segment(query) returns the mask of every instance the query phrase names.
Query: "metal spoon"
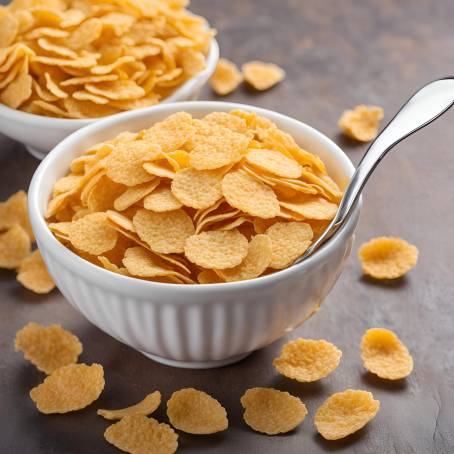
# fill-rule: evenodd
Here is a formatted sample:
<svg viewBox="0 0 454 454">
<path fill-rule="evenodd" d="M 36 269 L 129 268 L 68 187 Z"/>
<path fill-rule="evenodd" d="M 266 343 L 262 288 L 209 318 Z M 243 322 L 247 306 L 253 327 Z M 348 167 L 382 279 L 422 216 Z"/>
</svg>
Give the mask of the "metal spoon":
<svg viewBox="0 0 454 454">
<path fill-rule="evenodd" d="M 333 236 L 336 232 L 348 219 L 367 181 L 381 160 L 395 145 L 415 132 L 426 126 L 446 112 L 454 103 L 454 77 L 447 77 L 430 82 L 424 86 L 411 97 L 401 108 L 394 117 L 371 144 L 359 164 L 346 189 L 335 217 L 324 232 L 305 252 L 294 264 L 299 263 L 311 255 Z"/>
</svg>

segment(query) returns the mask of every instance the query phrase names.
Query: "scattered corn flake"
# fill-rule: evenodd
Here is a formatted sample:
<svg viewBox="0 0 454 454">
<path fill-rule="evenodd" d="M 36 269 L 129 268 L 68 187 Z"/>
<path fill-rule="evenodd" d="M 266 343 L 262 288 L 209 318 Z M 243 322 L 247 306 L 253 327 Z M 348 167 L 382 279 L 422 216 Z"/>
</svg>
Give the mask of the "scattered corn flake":
<svg viewBox="0 0 454 454">
<path fill-rule="evenodd" d="M 10 228 L 16 224 L 21 225 L 26 231 L 33 242 L 34 238 L 34 235 L 29 221 L 27 203 L 27 195 L 25 191 L 21 190 L 11 196 L 4 202 L 0 202 L 0 231 Z"/>
<path fill-rule="evenodd" d="M 285 71 L 278 66 L 272 63 L 266 63 L 259 61 L 250 61 L 242 66 L 242 70 L 245 81 L 257 90 L 263 91 L 268 89 L 280 82 L 285 78 Z"/>
<path fill-rule="evenodd" d="M 282 269 L 290 265 L 299 257 L 303 254 L 310 245 L 312 240 L 313 234 L 310 224 L 302 222 L 293 221 L 291 222 L 276 222 L 264 232 L 269 236 L 272 242 L 272 257 L 270 267 L 276 269 Z"/>
<path fill-rule="evenodd" d="M 97 414 L 108 420 L 120 420 L 127 416 L 132 416 L 136 415 L 147 416 L 153 413 L 159 406 L 161 402 L 161 394 L 158 390 L 154 392 L 149 394 L 141 401 L 136 404 L 125 408 L 114 410 L 98 409 Z"/>
<path fill-rule="evenodd" d="M 18 224 L 14 225 L 3 233 L 0 233 L 0 268 L 13 269 L 19 267 L 23 260 L 30 254 L 31 246 L 31 241 L 26 231 Z"/>
<path fill-rule="evenodd" d="M 211 434 L 228 429 L 228 422 L 226 410 L 219 402 L 207 393 L 191 388 L 186 388 L 174 392 L 167 403 L 167 415 L 172 426 L 187 433 L 202 435 L 203 434 Z"/>
<path fill-rule="evenodd" d="M 273 218 L 278 215 L 280 210 L 279 206 L 279 202 L 275 194 L 271 188 L 256 180 L 251 176 L 240 171 L 232 171 L 224 176 L 221 184 L 222 190 L 222 194 L 230 205 L 248 214 L 265 219 Z"/>
<path fill-rule="evenodd" d="M 185 169 L 177 173 L 171 184 L 171 189 L 173 194 L 180 202 L 186 206 L 198 209 L 208 208 L 217 202 L 222 196 L 221 183 L 222 175 L 219 171 L 213 170 L 205 170 Z"/>
<path fill-rule="evenodd" d="M 146 197 L 143 204 L 145 209 L 150 210 L 156 212 L 166 212 L 176 210 L 182 207 L 183 205 L 174 195 L 170 187 L 162 185 Z"/>
<path fill-rule="evenodd" d="M 307 409 L 303 402 L 298 398 L 286 392 L 271 388 L 265 388 L 256 387 L 247 390 L 241 398 L 241 404 L 245 410 L 243 417 L 246 424 L 256 431 L 270 435 L 274 435 L 282 433 L 286 433 L 296 428 L 305 418 L 307 414 Z"/>
<path fill-rule="evenodd" d="M 32 291 L 39 294 L 47 294 L 55 288 L 55 284 L 46 267 L 39 250 L 37 249 L 28 256 L 23 259 L 18 270 L 17 279 L 23 286 Z"/>
<path fill-rule="evenodd" d="M 375 417 L 380 407 L 380 402 L 374 399 L 372 393 L 361 390 L 353 390 L 349 389 L 332 395 L 317 409 L 314 419 L 315 425 L 319 433 L 327 440 L 336 440 L 344 438 L 362 428 Z"/>
<path fill-rule="evenodd" d="M 300 338 L 288 342 L 283 347 L 280 356 L 273 361 L 276 370 L 283 375 L 289 378 L 295 379 L 300 382 L 312 382 L 325 377 L 335 370 L 338 366 L 343 353 L 333 344 L 324 340 L 317 340 Z"/>
<path fill-rule="evenodd" d="M 296 161 L 287 157 L 278 151 L 263 149 L 251 149 L 245 157 L 246 161 L 257 168 L 275 175 L 288 178 L 299 178 L 302 174 L 303 167 Z"/>
<path fill-rule="evenodd" d="M 167 254 L 172 253 L 179 253 L 183 252 L 186 239 L 190 237 L 194 232 L 194 228 L 192 220 L 184 210 L 180 209 L 168 212 L 161 213 L 157 213 L 142 209 L 134 215 L 133 224 L 138 235 L 154 251 Z"/>
<path fill-rule="evenodd" d="M 234 91 L 242 81 L 243 77 L 237 66 L 232 62 L 224 58 L 220 58 L 217 64 L 215 71 L 212 76 L 210 80 L 211 85 L 214 91 L 219 95 L 223 96 L 228 94 Z"/>
<path fill-rule="evenodd" d="M 158 145 L 154 145 L 149 142 L 141 140 L 118 143 L 114 150 L 107 158 L 106 164 L 107 172 L 107 176 L 115 182 L 123 184 L 127 186 L 135 186 L 155 179 L 155 177 L 144 170 L 143 165 L 143 160 L 161 151 Z"/>
<path fill-rule="evenodd" d="M 395 279 L 401 277 L 414 267 L 417 263 L 418 257 L 418 249 L 404 240 L 396 237 L 377 237 L 362 245 L 359 250 L 359 257 L 361 261 L 364 274 L 368 275 L 376 279 Z"/>
<path fill-rule="evenodd" d="M 303 217 L 301 219 L 318 220 L 332 220 L 335 216 L 338 209 L 338 205 L 329 201 L 322 197 L 318 196 L 306 196 L 298 197 L 289 201 L 280 201 L 281 207 L 285 208 L 291 212 Z"/>
<path fill-rule="evenodd" d="M 168 425 L 164 423 L 160 423 L 154 419 L 141 415 L 131 415 L 123 418 L 118 422 L 108 427 L 103 435 L 107 441 L 121 450 L 131 454 L 144 454 L 148 453 L 159 454 L 172 454 L 177 450 L 178 444 L 178 434 Z"/>
<path fill-rule="evenodd" d="M 236 229 L 228 231 L 209 231 L 190 236 L 186 241 L 184 248 L 185 255 L 191 262 L 205 268 L 214 269 L 223 269 L 235 267 L 243 261 L 248 252 L 248 243 L 247 238 Z"/>
<path fill-rule="evenodd" d="M 256 278 L 257 277 L 263 274 L 270 264 L 272 255 L 272 244 L 271 239 L 266 235 L 260 234 L 253 237 L 248 246 L 248 251 L 246 256 L 242 262 L 238 265 L 236 267 L 217 271 L 217 272 L 226 282 L 230 282 Z"/>
<path fill-rule="evenodd" d="M 96 212 L 85 216 L 72 223 L 69 229 L 68 237 L 73 246 L 82 251 L 87 252 L 93 255 L 100 255 L 114 248 L 117 240 L 117 232 L 111 227 L 107 221 L 107 213 Z"/>
<path fill-rule="evenodd" d="M 383 119 L 384 113 L 381 107 L 374 106 L 358 105 L 352 110 L 345 110 L 339 120 L 339 126 L 344 134 L 358 141 L 367 142 L 374 140 L 377 135 L 381 120 Z"/>
<path fill-rule="evenodd" d="M 363 361 L 364 367 L 372 373 L 382 378 L 392 380 L 398 380 L 406 377 L 413 371 L 413 360 L 407 348 L 399 339 L 395 333 L 387 329 L 379 328 L 372 328 L 367 330 L 363 336 L 361 344 L 361 354 Z"/>
<path fill-rule="evenodd" d="M 15 344 L 15 349 L 23 352 L 25 358 L 37 367 L 42 372 L 49 374 L 59 368 L 76 362 L 83 349 L 82 344 L 76 336 L 56 324 L 45 327 L 36 323 L 31 322 L 26 325 L 16 333 Z"/>
<path fill-rule="evenodd" d="M 99 397 L 105 385 L 103 367 L 95 363 L 90 366 L 83 364 L 72 364 L 58 368 L 54 371 L 39 385 L 30 391 L 30 397 L 35 403 L 39 411 L 46 414 L 57 413 L 65 413 L 82 409 L 89 405 Z"/>
</svg>

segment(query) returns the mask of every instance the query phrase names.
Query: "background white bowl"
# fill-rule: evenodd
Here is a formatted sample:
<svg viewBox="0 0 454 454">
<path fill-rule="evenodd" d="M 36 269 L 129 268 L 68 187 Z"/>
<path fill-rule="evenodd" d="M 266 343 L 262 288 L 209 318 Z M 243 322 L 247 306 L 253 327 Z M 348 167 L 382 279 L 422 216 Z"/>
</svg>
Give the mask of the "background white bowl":
<svg viewBox="0 0 454 454">
<path fill-rule="evenodd" d="M 75 131 L 107 117 L 88 119 L 63 119 L 31 114 L 20 110 L 12 109 L 0 103 L 0 132 L 7 136 L 24 144 L 29 152 L 38 159 L 43 159 L 47 153 L 66 137 Z M 219 48 L 217 42 L 213 37 L 207 60 L 207 65 L 204 70 L 186 82 L 170 96 L 166 98 L 157 105 L 175 102 L 196 100 L 202 87 L 209 79 L 215 70 L 219 56 Z"/>
<path fill-rule="evenodd" d="M 112 137 L 125 130 L 140 130 L 178 111 L 187 111 L 195 117 L 201 117 L 212 111 L 227 111 L 238 109 L 253 111 L 273 121 L 281 128 L 291 134 L 301 146 L 319 155 L 326 164 L 331 175 L 341 186 L 345 185 L 354 170 L 352 163 L 339 147 L 324 135 L 303 123 L 274 112 L 245 105 L 220 102 L 184 102 L 157 106 L 147 110 L 132 111 L 105 119 L 76 132 L 59 144 L 43 161 L 33 177 L 29 191 L 29 208 L 32 225 L 43 257 L 58 287 L 69 302 L 98 327 L 120 341 L 140 351 L 156 361 L 180 367 L 205 368 L 229 364 L 276 340 L 299 325 L 317 310 L 335 283 L 351 250 L 353 233 L 359 217 L 359 204 L 355 209 L 351 218 L 324 247 L 303 263 L 264 277 L 242 282 L 205 285 L 184 285 L 155 283 L 122 276 L 105 270 L 82 259 L 58 242 L 49 230 L 43 216 L 54 182 L 67 172 L 70 162 L 90 145 Z"/>
</svg>

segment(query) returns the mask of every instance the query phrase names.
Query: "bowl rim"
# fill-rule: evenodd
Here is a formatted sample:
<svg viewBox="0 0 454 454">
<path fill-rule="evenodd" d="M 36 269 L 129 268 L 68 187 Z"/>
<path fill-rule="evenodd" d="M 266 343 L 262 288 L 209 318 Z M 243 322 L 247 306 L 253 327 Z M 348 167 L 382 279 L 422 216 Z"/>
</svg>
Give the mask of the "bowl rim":
<svg viewBox="0 0 454 454">
<path fill-rule="evenodd" d="M 296 273 L 300 273 L 316 267 L 329 255 L 341 239 L 352 235 L 359 218 L 362 201 L 356 204 L 351 215 L 345 224 L 319 250 L 302 262 L 264 276 L 248 280 L 209 284 L 193 284 L 161 283 L 122 275 L 93 264 L 77 255 L 58 241 L 49 229 L 39 205 L 41 183 L 45 178 L 48 171 L 71 146 L 95 133 L 134 119 L 138 117 L 161 113 L 171 114 L 180 111 L 195 113 L 200 110 L 226 111 L 240 109 L 257 113 L 279 123 L 286 123 L 292 125 L 318 141 L 329 150 L 338 162 L 343 162 L 352 175 L 355 168 L 349 158 L 341 148 L 321 132 L 303 122 L 277 112 L 245 104 L 216 101 L 186 101 L 155 106 L 151 108 L 134 110 L 111 116 L 73 132 L 50 151 L 35 171 L 30 184 L 28 200 L 30 219 L 38 244 L 43 244 L 45 251 L 52 255 L 56 255 L 71 268 L 75 269 L 80 273 L 110 281 L 107 285 L 114 287 L 124 293 L 139 293 L 161 289 L 178 292 L 196 292 L 200 290 L 214 294 L 220 291 L 244 291 L 254 289 L 255 287 L 279 282 Z M 121 284 L 129 285 L 127 291 Z"/>
<path fill-rule="evenodd" d="M 33 123 L 37 127 L 47 127 L 56 126 L 64 128 L 80 128 L 102 120 L 124 114 L 129 111 L 118 112 L 114 114 L 101 117 L 83 119 L 61 118 L 35 114 L 12 108 L 0 103 L 0 117 L 9 117 L 10 120 L 22 123 Z M 202 87 L 214 72 L 218 61 L 220 52 L 218 43 L 214 36 L 212 37 L 210 47 L 206 61 L 207 64 L 205 69 L 189 79 L 169 96 L 155 105 L 132 110 L 137 111 L 141 111 L 150 109 L 164 104 L 176 102 L 185 102 L 179 100 L 190 94 L 195 90 Z"/>
</svg>

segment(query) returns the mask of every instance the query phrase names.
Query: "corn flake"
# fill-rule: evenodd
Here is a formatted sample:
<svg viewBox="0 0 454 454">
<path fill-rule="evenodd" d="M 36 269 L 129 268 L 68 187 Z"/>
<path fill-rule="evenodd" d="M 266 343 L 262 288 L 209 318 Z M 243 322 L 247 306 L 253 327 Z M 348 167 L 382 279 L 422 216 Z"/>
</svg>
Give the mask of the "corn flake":
<svg viewBox="0 0 454 454">
<path fill-rule="evenodd" d="M 404 240 L 396 237 L 377 237 L 362 245 L 359 251 L 359 257 L 362 263 L 364 273 L 376 279 L 395 279 L 404 275 L 416 265 L 418 258 L 418 249 Z"/>
<path fill-rule="evenodd" d="M 60 325 L 52 325 L 45 327 L 36 323 L 29 323 L 17 332 L 15 340 L 15 349 L 23 352 L 25 358 L 37 367 L 41 371 L 47 374 L 50 374 L 57 369 L 68 364 L 76 363 L 79 356 L 82 352 L 83 348 L 81 343 L 77 337 L 68 331 L 64 330 Z"/>
<path fill-rule="evenodd" d="M 89 366 L 85 364 L 71 364 L 59 368 L 54 371 L 39 385 L 30 391 L 30 397 L 35 403 L 39 411 L 46 414 L 57 413 L 65 413 L 82 409 L 89 405 L 99 397 L 105 385 L 103 367 L 98 364 L 93 364 Z"/>
<path fill-rule="evenodd" d="M 215 71 L 212 76 L 210 80 L 211 85 L 214 91 L 219 95 L 224 96 L 234 91 L 242 81 L 243 77 L 237 66 L 232 62 L 224 58 L 220 58 L 217 64 Z"/>
<path fill-rule="evenodd" d="M 228 231 L 209 231 L 194 235 L 187 238 L 184 248 L 185 256 L 192 262 L 204 268 L 224 269 L 234 267 L 240 264 L 246 258 L 248 251 L 248 243 L 247 238 L 236 229 Z"/>
<path fill-rule="evenodd" d="M 156 212 L 164 212 L 176 210 L 184 206 L 174 195 L 170 187 L 166 186 L 161 186 L 154 191 L 144 199 L 144 208 Z"/>
<path fill-rule="evenodd" d="M 186 206 L 198 209 L 208 208 L 217 202 L 222 196 L 221 183 L 222 175 L 219 171 L 185 169 L 177 173 L 171 184 L 172 193 L 180 202 Z"/>
<path fill-rule="evenodd" d="M 117 241 L 117 232 L 107 223 L 107 214 L 98 212 L 98 213 L 89 214 L 78 220 L 72 223 L 69 229 L 68 237 L 73 246 L 82 251 L 95 255 L 100 255 L 114 248 Z"/>
<path fill-rule="evenodd" d="M 31 240 L 33 241 L 34 237 L 29 220 L 27 204 L 27 196 L 26 192 L 21 190 L 11 196 L 4 202 L 0 202 L 0 231 L 3 230 L 8 229 L 17 224 L 19 224 L 28 234 Z"/>
<path fill-rule="evenodd" d="M 305 418 L 307 414 L 307 409 L 303 402 L 298 398 L 286 392 L 271 388 L 257 388 L 248 389 L 241 398 L 241 404 L 245 410 L 243 417 L 246 424 L 256 431 L 270 435 L 274 435 L 282 433 L 286 433 L 296 428 Z"/>
<path fill-rule="evenodd" d="M 372 393 L 361 390 L 353 390 L 349 389 L 345 391 L 336 393 L 329 397 L 318 409 L 313 420 L 319 433 L 327 440 L 336 440 L 344 438 L 353 433 L 361 429 L 375 417 L 380 407 L 380 402 L 374 399 Z"/>
<path fill-rule="evenodd" d="M 261 275 L 268 267 L 271 261 L 272 253 L 272 246 L 271 239 L 266 235 L 260 235 L 260 234 L 253 237 L 248 246 L 248 251 L 246 256 L 242 262 L 238 265 L 236 267 L 217 271 L 217 272 L 226 282 L 230 282 L 256 278 Z"/>
<path fill-rule="evenodd" d="M 241 66 L 245 81 L 257 90 L 263 91 L 268 89 L 280 82 L 285 78 L 285 71 L 278 66 L 272 63 L 266 63 L 258 61 L 251 61 Z"/>
<path fill-rule="evenodd" d="M 31 241 L 26 231 L 19 225 L 15 225 L 3 233 L 0 233 L 0 268 L 13 269 L 19 267 L 23 260 L 29 255 L 31 248 Z"/>
<path fill-rule="evenodd" d="M 245 158 L 248 163 L 260 169 L 281 177 L 292 178 L 299 178 L 302 174 L 302 166 L 296 161 L 287 157 L 278 151 L 263 149 L 251 149 L 247 154 Z"/>
<path fill-rule="evenodd" d="M 140 238 L 154 251 L 162 253 L 179 253 L 183 252 L 186 239 L 190 237 L 194 232 L 194 227 L 191 218 L 181 209 L 169 212 L 161 213 L 157 213 L 146 210 L 140 210 L 134 215 L 133 224 Z"/>
<path fill-rule="evenodd" d="M 240 171 L 234 171 L 225 175 L 222 181 L 222 194 L 230 205 L 253 216 L 265 219 L 273 218 L 279 214 L 279 202 L 275 194 L 271 188 L 256 180 L 251 176 Z"/>
<path fill-rule="evenodd" d="M 28 256 L 23 259 L 18 269 L 17 280 L 26 288 L 38 294 L 47 294 L 55 288 L 55 284 L 46 267 L 39 250 L 37 249 Z"/>
<path fill-rule="evenodd" d="M 412 372 L 413 368 L 413 360 L 406 347 L 399 339 L 395 333 L 389 330 L 381 328 L 372 328 L 367 330 L 362 339 L 361 346 L 361 354 L 365 368 L 381 378 L 392 380 L 396 380 L 404 378 Z"/>
<path fill-rule="evenodd" d="M 129 188 L 116 198 L 113 203 L 115 210 L 123 211 L 129 208 L 133 205 L 145 198 L 146 196 L 154 191 L 160 183 L 160 179 L 155 179 L 150 182 L 143 183 Z"/>
<path fill-rule="evenodd" d="M 283 375 L 289 378 L 295 379 L 300 382 L 312 382 L 325 377 L 335 370 L 338 366 L 343 353 L 334 345 L 324 340 L 317 340 L 300 338 L 289 342 L 284 345 L 280 356 L 273 361 L 276 370 Z"/>
<path fill-rule="evenodd" d="M 291 212 L 293 216 L 298 215 L 303 219 L 316 220 L 332 220 L 335 216 L 338 209 L 338 205 L 329 201 L 322 197 L 316 196 L 304 196 L 284 202 L 285 201 L 280 201 L 280 205 Z"/>
<path fill-rule="evenodd" d="M 124 417 L 118 422 L 108 427 L 104 434 L 105 439 L 120 450 L 133 454 L 143 454 L 147 453 L 160 454 L 172 454 L 177 450 L 178 444 L 178 435 L 171 427 L 164 423 L 160 423 L 154 419 L 141 415 L 129 415 Z"/>
<path fill-rule="evenodd" d="M 186 388 L 173 393 L 167 404 L 167 415 L 172 426 L 187 433 L 196 434 L 211 434 L 228 429 L 228 423 L 226 411 L 218 401 L 206 393 L 192 388 Z"/>
<path fill-rule="evenodd" d="M 310 245 L 312 240 L 313 234 L 310 224 L 302 222 L 276 222 L 264 232 L 270 237 L 272 244 L 272 255 L 270 267 L 276 269 L 281 269 L 290 265 L 299 257 L 303 254 Z"/>
<path fill-rule="evenodd" d="M 339 126 L 344 134 L 358 141 L 367 142 L 374 140 L 378 133 L 380 122 L 383 118 L 384 114 L 382 108 L 374 106 L 358 105 L 352 110 L 345 110 L 339 120 Z"/>
<path fill-rule="evenodd" d="M 98 409 L 97 414 L 108 420 L 120 420 L 127 416 L 132 416 L 136 415 L 147 416 L 153 413 L 159 406 L 161 402 L 161 394 L 158 390 L 154 392 L 149 394 L 141 401 L 131 406 L 122 409 L 112 410 Z"/>
</svg>

